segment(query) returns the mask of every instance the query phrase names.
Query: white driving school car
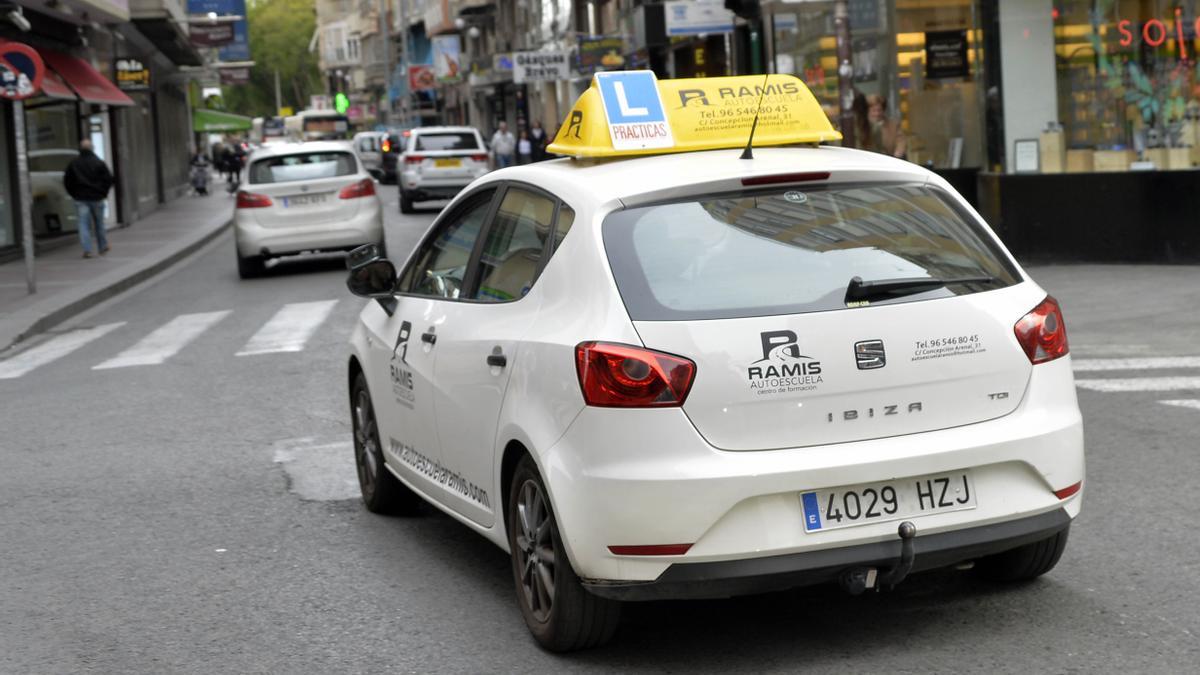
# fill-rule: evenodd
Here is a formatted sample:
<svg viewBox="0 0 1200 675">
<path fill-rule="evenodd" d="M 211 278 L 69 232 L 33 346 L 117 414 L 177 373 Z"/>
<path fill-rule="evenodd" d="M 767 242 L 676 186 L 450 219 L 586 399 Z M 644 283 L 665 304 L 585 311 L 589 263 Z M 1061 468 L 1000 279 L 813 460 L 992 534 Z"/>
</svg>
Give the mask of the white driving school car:
<svg viewBox="0 0 1200 675">
<path fill-rule="evenodd" d="M 245 181 L 236 195 L 234 226 L 239 274 L 243 279 L 260 275 L 268 259 L 305 252 L 346 251 L 368 243 L 384 243 L 382 208 L 373 179 L 347 142 L 278 143 L 261 148 L 250 156 L 245 173 Z"/>
<path fill-rule="evenodd" d="M 496 171 L 473 183 L 446 208 L 399 271 L 370 246 L 351 253 L 349 289 L 370 299 L 353 332 L 347 373 L 358 471 L 365 504 L 371 511 L 413 513 L 423 499 L 511 552 L 516 595 L 525 621 L 541 646 L 560 651 L 598 645 L 614 634 L 621 601 L 729 596 L 835 581 L 853 593 L 893 587 L 911 572 L 972 564 L 976 572 L 995 580 L 1032 579 L 1056 566 L 1082 502 L 1083 438 L 1061 308 L 1018 265 L 978 215 L 942 178 L 916 165 L 876 154 L 818 144 L 839 138 L 802 82 L 787 76 L 720 79 L 654 81 L 649 72 L 599 74 L 569 116 L 550 151 L 573 157 Z M 752 159 L 740 155 L 754 125 Z"/>
</svg>

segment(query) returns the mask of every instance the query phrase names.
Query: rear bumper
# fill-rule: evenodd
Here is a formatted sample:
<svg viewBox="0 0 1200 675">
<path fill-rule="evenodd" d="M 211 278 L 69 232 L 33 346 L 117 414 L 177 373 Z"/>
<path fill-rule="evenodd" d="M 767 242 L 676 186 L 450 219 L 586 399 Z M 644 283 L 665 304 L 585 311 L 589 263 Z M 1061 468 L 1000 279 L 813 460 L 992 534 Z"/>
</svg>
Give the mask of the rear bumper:
<svg viewBox="0 0 1200 675">
<path fill-rule="evenodd" d="M 235 212 L 235 237 L 239 255 L 244 257 L 257 256 L 274 257 L 308 251 L 335 251 L 348 250 L 363 244 L 383 242 L 382 212 L 377 201 L 371 206 L 362 205 L 352 219 L 321 224 L 292 227 L 264 227 L 256 223 L 253 216 Z"/>
<path fill-rule="evenodd" d="M 1084 480 L 1084 439 L 1068 357 L 1036 367 L 1021 405 L 1009 415 L 990 421 L 936 431 L 837 444 L 755 452 L 720 451 L 707 443 L 679 408 L 631 410 L 584 407 L 558 442 L 537 457 L 571 563 L 581 578 L 605 586 L 667 581 L 689 569 L 719 570 L 777 565 L 780 560 L 834 561 L 800 564 L 799 572 L 852 565 L 878 558 L 893 559 L 899 547 L 895 520 L 805 532 L 801 492 L 915 478 L 969 469 L 979 502 L 973 509 L 925 514 L 912 518 L 918 533 L 918 566 L 933 565 L 940 558 L 920 555 L 932 537 L 972 531 L 987 534 L 994 527 L 1058 511 L 1073 519 L 1081 508 L 1083 491 L 1061 500 L 1054 492 Z M 683 555 L 622 555 L 611 553 L 610 546 L 645 546 L 691 544 Z M 944 557 L 948 565 L 980 554 L 961 551 Z M 1000 534 L 994 551 L 1016 546 Z M 673 587 L 664 584 L 654 597 L 666 597 Z M 733 578 L 765 576 L 756 572 L 732 574 Z M 699 597 L 695 591 L 674 587 L 689 597 Z M 953 536 L 940 548 L 955 549 Z"/>
<path fill-rule="evenodd" d="M 901 545 L 898 539 L 817 551 L 759 558 L 711 562 L 673 564 L 655 581 L 631 583 L 584 579 L 584 586 L 593 593 L 608 598 L 630 601 L 669 599 L 698 599 L 727 597 L 774 591 L 834 581 L 847 569 L 859 567 L 877 568 L 881 571 L 896 564 L 900 557 Z M 1047 538 L 1069 527 L 1072 519 L 1063 508 L 1006 522 L 922 536 L 919 532 L 913 542 L 915 554 L 912 572 L 936 569 L 1002 552 Z"/>
</svg>

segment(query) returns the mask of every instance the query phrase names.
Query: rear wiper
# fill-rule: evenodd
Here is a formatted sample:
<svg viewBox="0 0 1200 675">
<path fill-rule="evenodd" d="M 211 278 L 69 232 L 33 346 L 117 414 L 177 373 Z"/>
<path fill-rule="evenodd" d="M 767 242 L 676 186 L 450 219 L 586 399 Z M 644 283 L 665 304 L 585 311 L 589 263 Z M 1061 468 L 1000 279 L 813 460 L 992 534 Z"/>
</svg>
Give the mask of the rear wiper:
<svg viewBox="0 0 1200 675">
<path fill-rule="evenodd" d="M 882 297 L 898 297 L 922 292 L 950 285 L 972 283 L 994 283 L 1000 281 L 993 276 L 980 276 L 940 279 L 932 277 L 887 279 L 871 281 L 864 281 L 861 277 L 855 276 L 850 281 L 846 291 L 845 300 L 846 304 Z"/>
</svg>

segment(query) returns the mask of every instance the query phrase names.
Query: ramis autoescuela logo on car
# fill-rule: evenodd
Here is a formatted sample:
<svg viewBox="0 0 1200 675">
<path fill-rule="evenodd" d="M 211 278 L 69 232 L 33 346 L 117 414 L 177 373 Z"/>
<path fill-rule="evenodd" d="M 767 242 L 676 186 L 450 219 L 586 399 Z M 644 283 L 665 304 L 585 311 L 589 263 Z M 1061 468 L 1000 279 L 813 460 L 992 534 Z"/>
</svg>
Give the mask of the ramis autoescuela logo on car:
<svg viewBox="0 0 1200 675">
<path fill-rule="evenodd" d="M 854 350 L 857 367 L 861 370 L 869 370 L 883 368 L 886 364 L 886 355 L 884 345 L 882 340 L 875 339 L 857 342 L 854 346 Z"/>
<path fill-rule="evenodd" d="M 813 357 L 802 354 L 797 334 L 789 330 L 760 332 L 761 357 L 746 368 L 751 390 L 761 395 L 772 394 L 794 393 L 814 390 L 823 382 L 821 362 Z"/>
</svg>

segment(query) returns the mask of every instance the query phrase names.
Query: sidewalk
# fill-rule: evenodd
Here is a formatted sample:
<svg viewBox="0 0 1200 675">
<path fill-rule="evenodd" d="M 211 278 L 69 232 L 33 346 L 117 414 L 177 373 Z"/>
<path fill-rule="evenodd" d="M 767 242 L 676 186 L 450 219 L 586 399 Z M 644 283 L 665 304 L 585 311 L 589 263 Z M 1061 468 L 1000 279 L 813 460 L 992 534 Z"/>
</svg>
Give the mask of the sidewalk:
<svg viewBox="0 0 1200 675">
<path fill-rule="evenodd" d="M 207 197 L 184 196 L 164 205 L 157 211 L 128 227 L 108 230 L 110 253 L 83 260 L 81 247 L 76 243 L 42 253 L 35 259 L 37 294 L 27 294 L 25 261 L 19 259 L 0 264 L 0 353 L 31 335 L 41 332 L 150 277 L 191 253 L 221 234 L 231 223 L 233 198 L 218 190 Z"/>
</svg>

